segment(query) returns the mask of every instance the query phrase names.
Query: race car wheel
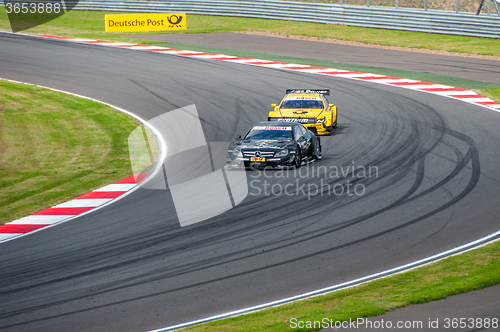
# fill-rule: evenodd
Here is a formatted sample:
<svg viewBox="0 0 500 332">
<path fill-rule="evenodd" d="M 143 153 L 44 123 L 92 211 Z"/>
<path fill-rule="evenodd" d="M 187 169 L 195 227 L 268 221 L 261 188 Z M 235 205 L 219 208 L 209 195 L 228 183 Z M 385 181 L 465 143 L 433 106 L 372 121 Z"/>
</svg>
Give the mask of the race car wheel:
<svg viewBox="0 0 500 332">
<path fill-rule="evenodd" d="M 301 166 L 302 162 L 302 160 L 300 150 L 297 150 L 297 154 L 296 152 L 294 160 L 293 165 L 295 168 L 299 168 Z"/>
<path fill-rule="evenodd" d="M 333 135 L 333 133 L 337 127 L 337 118 L 334 123 L 333 122 L 332 126 L 327 128 L 328 134 L 326 135 L 331 135 L 329 136 Z"/>
<path fill-rule="evenodd" d="M 313 158 L 316 160 L 320 160 L 322 157 L 321 147 L 319 139 L 316 139 L 315 144 L 313 155 Z"/>
</svg>

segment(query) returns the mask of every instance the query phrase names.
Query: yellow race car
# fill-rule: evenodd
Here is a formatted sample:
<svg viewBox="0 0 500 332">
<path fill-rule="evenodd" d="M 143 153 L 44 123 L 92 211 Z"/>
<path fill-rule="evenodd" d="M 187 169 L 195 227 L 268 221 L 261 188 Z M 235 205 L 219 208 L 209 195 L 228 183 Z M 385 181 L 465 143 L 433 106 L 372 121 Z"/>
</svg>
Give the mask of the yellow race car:
<svg viewBox="0 0 500 332">
<path fill-rule="evenodd" d="M 335 105 L 329 103 L 325 96 L 329 96 L 331 90 L 295 89 L 286 90 L 286 94 L 279 105 L 272 104 L 273 110 L 269 112 L 268 121 L 273 121 L 294 122 L 302 124 L 317 135 L 331 135 L 337 126 L 337 109 Z"/>
</svg>

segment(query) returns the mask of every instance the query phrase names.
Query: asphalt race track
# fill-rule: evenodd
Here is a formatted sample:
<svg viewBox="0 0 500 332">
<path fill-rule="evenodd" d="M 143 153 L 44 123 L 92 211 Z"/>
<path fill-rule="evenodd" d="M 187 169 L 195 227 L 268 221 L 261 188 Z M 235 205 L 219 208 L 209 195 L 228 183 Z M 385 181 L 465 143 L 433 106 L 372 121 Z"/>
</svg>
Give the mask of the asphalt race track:
<svg viewBox="0 0 500 332">
<path fill-rule="evenodd" d="M 245 51 L 278 55 L 289 57 L 308 58 L 319 60 L 395 69 L 449 76 L 478 81 L 496 83 L 500 84 L 500 69 L 497 61 L 489 59 L 482 59 L 444 55 L 382 49 L 378 48 L 354 46 L 313 41 L 261 36 L 237 33 L 226 32 L 224 33 L 175 34 L 164 34 L 140 36 L 149 40 L 202 46 Z"/>
<path fill-rule="evenodd" d="M 271 301 L 354 279 L 420 259 L 477 239 L 500 229 L 500 191 L 498 171 L 500 132 L 500 116 L 497 112 L 456 100 L 415 91 L 352 80 L 136 51 L 116 49 L 0 33 L 0 77 L 52 87 L 98 99 L 126 109 L 147 120 L 184 106 L 196 104 L 207 142 L 230 141 L 243 134 L 255 123 L 266 119 L 270 104 L 279 101 L 287 88 L 330 88 L 330 99 L 339 107 L 339 127 L 334 136 L 322 138 L 323 160 L 303 168 L 303 173 L 283 172 L 249 173 L 249 194 L 243 203 L 218 217 L 190 226 L 180 227 L 169 191 L 141 189 L 109 206 L 66 223 L 0 245 L 0 330 L 8 331 L 143 331 L 172 325 Z M 317 194 L 308 198 L 314 186 L 347 188 L 347 180 L 352 185 L 350 194 Z M 373 166 L 379 171 L 363 177 L 345 171 L 353 165 L 357 170 Z M 335 168 L 344 170 L 346 176 L 331 174 Z M 290 195 L 276 192 L 288 185 Z M 317 172 L 322 165 L 328 174 Z M 359 196 L 351 191 L 357 185 Z"/>
</svg>

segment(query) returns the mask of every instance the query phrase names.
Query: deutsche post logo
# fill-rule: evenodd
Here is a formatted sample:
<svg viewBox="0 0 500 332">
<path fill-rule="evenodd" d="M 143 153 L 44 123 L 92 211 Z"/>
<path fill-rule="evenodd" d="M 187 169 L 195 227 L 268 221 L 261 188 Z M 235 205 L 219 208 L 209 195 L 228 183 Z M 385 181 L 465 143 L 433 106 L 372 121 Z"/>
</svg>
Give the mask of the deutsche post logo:
<svg viewBox="0 0 500 332">
<path fill-rule="evenodd" d="M 180 23 L 182 22 L 183 17 L 179 15 L 172 15 L 169 17 L 167 17 L 168 22 L 171 24 L 169 27 L 181 27 Z"/>
<path fill-rule="evenodd" d="M 105 16 L 105 31 L 110 32 L 121 32 L 150 31 L 158 31 L 173 30 L 186 29 L 186 13 L 147 13 L 145 14 L 114 14 Z"/>
</svg>

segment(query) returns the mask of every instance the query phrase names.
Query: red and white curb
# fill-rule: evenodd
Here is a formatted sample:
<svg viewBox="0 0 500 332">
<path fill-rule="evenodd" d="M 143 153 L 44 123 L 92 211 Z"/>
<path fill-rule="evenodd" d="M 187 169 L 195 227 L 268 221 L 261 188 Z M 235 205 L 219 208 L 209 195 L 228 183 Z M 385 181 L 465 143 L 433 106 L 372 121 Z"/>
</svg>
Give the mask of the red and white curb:
<svg viewBox="0 0 500 332">
<path fill-rule="evenodd" d="M 289 63 L 226 55 L 177 49 L 164 47 L 117 42 L 54 36 L 48 35 L 37 35 L 40 37 L 64 40 L 73 42 L 136 50 L 188 57 L 208 59 L 271 68 L 339 77 L 359 80 L 376 83 L 406 88 L 439 95 L 456 99 L 466 102 L 489 108 L 496 111 L 500 111 L 500 103 L 467 89 L 460 88 L 433 83 L 396 77 L 344 70 Z"/>
<path fill-rule="evenodd" d="M 31 215 L 8 223 L 0 226 L 0 242 L 18 237 L 26 234 L 70 219 L 99 207 L 121 196 L 127 192 L 135 188 L 148 174 L 142 173 L 127 178 L 95 190 L 72 200 L 43 210 Z"/>
<path fill-rule="evenodd" d="M 77 217 L 95 210 L 124 197 L 134 191 L 142 181 L 147 181 L 155 176 L 161 169 L 162 161 L 166 156 L 166 142 L 158 130 L 143 119 L 135 114 L 117 106 L 89 97 L 66 91 L 44 86 L 17 81 L 8 79 L 0 78 L 0 80 L 22 84 L 31 85 L 50 90 L 71 95 L 80 98 L 94 101 L 110 107 L 120 112 L 128 115 L 136 119 L 145 126 L 149 127 L 158 140 L 160 153 L 156 167 L 150 174 L 146 173 L 140 173 L 93 191 L 68 202 L 44 210 L 23 218 L 8 223 L 4 225 L 0 225 L 0 243 L 14 239 L 70 220 Z"/>
</svg>

